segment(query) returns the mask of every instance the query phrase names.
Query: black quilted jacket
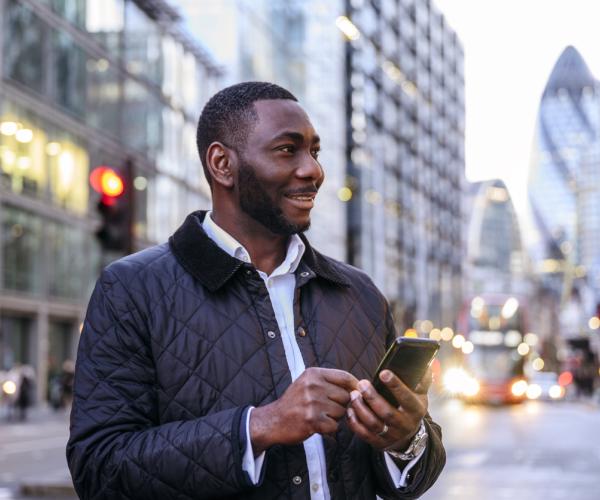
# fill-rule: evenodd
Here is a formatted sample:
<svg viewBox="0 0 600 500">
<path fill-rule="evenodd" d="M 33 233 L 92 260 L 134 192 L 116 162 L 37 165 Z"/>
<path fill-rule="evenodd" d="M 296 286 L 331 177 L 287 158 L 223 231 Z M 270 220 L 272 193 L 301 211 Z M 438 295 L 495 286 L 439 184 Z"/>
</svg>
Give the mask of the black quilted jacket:
<svg viewBox="0 0 600 500">
<path fill-rule="evenodd" d="M 193 212 L 168 242 L 114 262 L 102 273 L 91 298 L 79 347 L 67 458 L 78 494 L 85 499 L 201 499 L 214 498 L 247 499 L 310 499 L 309 483 L 303 446 L 275 446 L 268 450 L 261 484 L 253 487 L 241 466 L 246 440 L 243 423 L 248 407 L 267 404 L 280 397 L 291 382 L 283 346 L 278 329 L 266 287 L 254 267 L 229 256 L 215 245 L 200 228 L 205 212 Z M 304 239 L 307 249 L 298 270 L 294 305 L 296 329 L 301 327 L 308 333 L 297 338 L 306 365 L 345 369 L 359 378 L 370 378 L 395 333 L 387 303 L 365 273 L 318 254 Z M 397 491 L 392 484 L 382 455 L 354 436 L 342 422 L 336 437 L 324 437 L 330 492 L 334 499 L 416 498 L 431 486 L 445 464 L 440 428 L 427 417 L 429 440 L 427 452 L 411 472 L 409 487 Z"/>
</svg>

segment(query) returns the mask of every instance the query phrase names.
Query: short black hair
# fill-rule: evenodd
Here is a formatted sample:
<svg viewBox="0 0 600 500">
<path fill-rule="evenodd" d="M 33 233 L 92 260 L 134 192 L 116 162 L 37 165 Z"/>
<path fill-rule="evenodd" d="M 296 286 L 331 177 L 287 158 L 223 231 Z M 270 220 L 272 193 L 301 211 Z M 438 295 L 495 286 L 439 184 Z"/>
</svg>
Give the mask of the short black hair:
<svg viewBox="0 0 600 500">
<path fill-rule="evenodd" d="M 289 99 L 297 102 L 297 98 L 289 91 L 273 83 L 252 81 L 239 83 L 225 88 L 214 95 L 205 105 L 199 119 L 196 138 L 198 151 L 208 183 L 212 186 L 212 181 L 206 162 L 206 156 L 208 148 L 213 142 L 218 141 L 234 148 L 243 149 L 247 137 L 251 127 L 256 123 L 258 116 L 254 107 L 254 102 L 262 100 L 281 99 Z"/>
</svg>

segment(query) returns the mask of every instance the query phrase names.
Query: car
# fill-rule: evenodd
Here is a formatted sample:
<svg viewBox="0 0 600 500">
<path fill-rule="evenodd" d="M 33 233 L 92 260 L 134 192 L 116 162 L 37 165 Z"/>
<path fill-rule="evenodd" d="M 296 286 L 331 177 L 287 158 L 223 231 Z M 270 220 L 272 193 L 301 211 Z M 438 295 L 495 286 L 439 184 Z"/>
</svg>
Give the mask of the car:
<svg viewBox="0 0 600 500">
<path fill-rule="evenodd" d="M 557 374 L 553 372 L 535 372 L 530 378 L 526 394 L 528 399 L 533 400 L 540 399 L 538 400 L 554 401 L 564 399 L 566 391 L 565 392 L 565 387 L 559 384 L 559 379 Z"/>
</svg>

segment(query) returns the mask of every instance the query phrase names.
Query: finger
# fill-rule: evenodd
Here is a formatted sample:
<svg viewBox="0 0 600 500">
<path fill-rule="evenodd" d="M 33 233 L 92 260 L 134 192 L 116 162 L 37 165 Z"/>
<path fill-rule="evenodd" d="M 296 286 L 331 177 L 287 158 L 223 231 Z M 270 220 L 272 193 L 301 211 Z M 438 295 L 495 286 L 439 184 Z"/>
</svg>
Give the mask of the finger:
<svg viewBox="0 0 600 500">
<path fill-rule="evenodd" d="M 426 394 L 430 388 L 433 381 L 433 373 L 430 366 L 419 383 L 416 387 L 414 392 L 420 394 Z"/>
<path fill-rule="evenodd" d="M 346 410 L 347 409 L 343 408 L 340 415 L 336 417 L 334 417 L 328 413 L 324 413 L 317 423 L 315 427 L 316 431 L 320 434 L 335 434 L 337 431 L 339 423 L 337 422 L 346 414 Z"/>
<path fill-rule="evenodd" d="M 349 392 L 356 389 L 358 383 L 358 379 L 348 372 L 343 370 L 322 368 L 321 370 L 323 378 L 328 382 L 337 386 L 341 387 Z"/>
<path fill-rule="evenodd" d="M 351 396 L 350 395 L 351 393 L 344 389 L 336 385 L 327 383 L 323 388 L 326 395 L 329 400 L 334 402 L 344 407 L 346 407 L 350 401 Z"/>
<path fill-rule="evenodd" d="M 401 410 L 409 413 L 418 412 L 421 408 L 421 404 L 417 395 L 406 386 L 403 381 L 389 370 L 384 370 L 380 373 L 379 377 L 382 383 L 386 385 L 386 386 L 396 399 Z"/>
<path fill-rule="evenodd" d="M 352 408 L 358 421 L 373 434 L 378 434 L 384 427 L 384 421 L 379 418 L 365 402 L 358 391 L 353 391 L 352 396 L 351 408 Z"/>
<path fill-rule="evenodd" d="M 348 426 L 352 432 L 358 436 L 362 440 L 376 447 L 380 447 L 380 444 L 378 440 L 378 436 L 374 435 L 357 417 L 355 412 L 353 408 L 348 408 L 346 413 Z"/>
<path fill-rule="evenodd" d="M 359 387 L 361 391 L 361 395 L 371 413 L 375 415 L 378 423 L 376 428 L 372 420 L 368 421 L 371 430 L 376 433 L 379 433 L 383 427 L 384 422 L 391 428 L 395 429 L 398 433 L 404 433 L 408 427 L 413 426 L 413 419 L 412 415 L 401 412 L 396 407 L 391 405 L 384 397 L 379 394 L 368 380 L 360 380 Z M 362 413 L 357 414 L 362 417 Z"/>
</svg>

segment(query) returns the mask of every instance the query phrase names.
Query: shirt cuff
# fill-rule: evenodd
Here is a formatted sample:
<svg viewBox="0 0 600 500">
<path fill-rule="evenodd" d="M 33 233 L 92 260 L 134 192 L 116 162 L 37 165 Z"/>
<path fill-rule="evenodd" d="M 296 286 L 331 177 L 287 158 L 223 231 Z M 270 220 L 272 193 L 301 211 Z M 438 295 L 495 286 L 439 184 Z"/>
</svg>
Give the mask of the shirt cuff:
<svg viewBox="0 0 600 500">
<path fill-rule="evenodd" d="M 384 452 L 385 461 L 388 469 L 388 471 L 396 488 L 406 487 L 408 483 L 408 475 L 410 471 L 416 464 L 420 459 L 427 448 L 424 448 L 418 455 L 409 462 L 408 462 L 401 472 L 399 468 L 390 455 L 386 452 Z"/>
<path fill-rule="evenodd" d="M 246 417 L 245 429 L 246 431 L 246 448 L 244 452 L 242 463 L 242 468 L 248 475 L 253 485 L 257 485 L 260 478 L 266 452 L 264 450 L 258 457 L 254 457 L 250 435 L 250 430 L 249 426 L 251 413 L 254 407 L 249 407 Z"/>
</svg>

